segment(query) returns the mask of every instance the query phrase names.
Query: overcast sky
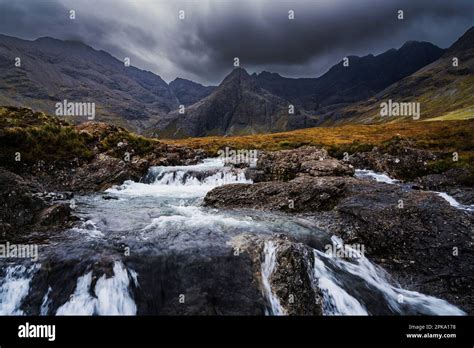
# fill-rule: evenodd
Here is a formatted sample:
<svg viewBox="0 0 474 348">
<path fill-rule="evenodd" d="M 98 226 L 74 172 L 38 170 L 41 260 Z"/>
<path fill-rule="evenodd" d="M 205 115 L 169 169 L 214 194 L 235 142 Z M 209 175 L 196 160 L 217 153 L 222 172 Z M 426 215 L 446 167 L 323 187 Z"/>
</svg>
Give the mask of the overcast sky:
<svg viewBox="0 0 474 348">
<path fill-rule="evenodd" d="M 233 67 L 233 57 L 239 57 L 242 66 L 250 72 L 271 71 L 290 77 L 317 77 L 347 55 L 379 54 L 393 47 L 398 48 L 408 40 L 428 41 L 444 48 L 449 46 L 470 27 L 474 25 L 474 0 L 238 0 L 12 0 L 0 0 L 0 33 L 27 39 L 49 36 L 54 38 L 80 40 L 95 48 L 107 51 L 119 59 L 130 56 L 132 65 L 155 72 L 168 82 L 177 77 L 187 78 L 204 84 L 218 84 Z M 397 10 L 404 10 L 404 20 L 397 20 Z M 76 10 L 76 20 L 69 19 L 70 9 Z M 288 20 L 288 10 L 294 10 L 294 20 Z M 179 19 L 179 10 L 184 10 L 185 19 Z"/>
</svg>

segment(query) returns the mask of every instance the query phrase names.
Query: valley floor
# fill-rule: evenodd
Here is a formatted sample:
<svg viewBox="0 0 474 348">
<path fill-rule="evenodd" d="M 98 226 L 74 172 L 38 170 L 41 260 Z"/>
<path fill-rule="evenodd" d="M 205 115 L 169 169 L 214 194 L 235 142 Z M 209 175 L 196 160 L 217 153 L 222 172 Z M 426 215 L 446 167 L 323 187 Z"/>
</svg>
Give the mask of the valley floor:
<svg viewBox="0 0 474 348">
<path fill-rule="evenodd" d="M 474 150 L 474 118 L 470 120 L 402 122 L 372 125 L 349 125 L 330 127 L 322 127 L 303 129 L 286 132 L 269 134 L 259 134 L 243 136 L 217 136 L 181 139 L 159 139 L 165 143 L 203 149 L 213 154 L 226 146 L 238 149 L 253 149 L 274 151 L 295 148 L 305 145 L 325 146 L 334 152 L 341 153 L 345 151 L 351 153 L 369 148 L 383 143 L 396 136 L 413 139 L 418 147 L 434 150 L 449 151 L 456 151 L 470 158 Z"/>
</svg>

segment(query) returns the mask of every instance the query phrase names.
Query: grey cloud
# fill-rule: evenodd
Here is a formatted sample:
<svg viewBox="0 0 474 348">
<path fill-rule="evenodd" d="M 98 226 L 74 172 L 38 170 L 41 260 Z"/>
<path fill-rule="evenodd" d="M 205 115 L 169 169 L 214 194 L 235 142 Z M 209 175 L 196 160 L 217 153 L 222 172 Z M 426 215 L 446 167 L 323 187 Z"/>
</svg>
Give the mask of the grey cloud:
<svg viewBox="0 0 474 348">
<path fill-rule="evenodd" d="M 143 0 L 139 2 L 131 0 L 112 1 L 108 0 L 54 0 L 46 1 L 20 0 L 14 1 L 0 0 L 0 33 L 31 39 L 42 36 L 81 40 L 98 49 L 106 50 L 118 58 L 131 57 L 133 65 L 152 71 L 169 81 L 178 76 L 192 79 L 206 83 L 218 83 L 232 68 L 232 59 L 237 56 L 250 72 L 264 70 L 275 71 L 285 76 L 310 77 L 320 75 L 346 55 L 378 54 L 392 47 L 399 47 L 407 40 L 418 40 L 429 41 L 442 47 L 447 47 L 474 23 L 474 0 L 443 0 L 357 0 L 305 0 L 293 1 L 247 0 L 237 2 L 221 0 L 181 1 Z M 66 16 L 70 8 L 77 9 L 78 19 L 72 23 Z M 404 9 L 405 18 L 402 22 L 396 19 L 397 9 Z M 186 20 L 180 21 L 177 17 L 179 9 L 186 10 Z M 290 21 L 287 16 L 290 9 L 295 11 L 295 20 Z"/>
</svg>

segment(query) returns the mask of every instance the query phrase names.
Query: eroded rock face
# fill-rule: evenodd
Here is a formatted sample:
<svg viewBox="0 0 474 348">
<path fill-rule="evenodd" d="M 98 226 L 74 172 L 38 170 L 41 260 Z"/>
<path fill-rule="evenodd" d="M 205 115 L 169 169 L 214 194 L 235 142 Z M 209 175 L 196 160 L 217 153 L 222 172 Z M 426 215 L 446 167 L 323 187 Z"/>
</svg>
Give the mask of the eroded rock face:
<svg viewBox="0 0 474 348">
<path fill-rule="evenodd" d="M 385 268 L 406 287 L 444 299 L 456 304 L 469 313 L 473 313 L 474 307 L 473 287 L 474 281 L 474 267 L 472 261 L 474 257 L 472 233 L 474 224 L 473 216 L 451 207 L 446 201 L 432 193 L 415 191 L 405 192 L 393 187 L 381 188 L 377 190 L 361 190 L 340 202 L 336 208 L 337 214 L 329 224 L 332 232 L 342 237 L 345 242 L 365 244 L 367 256 Z"/>
<path fill-rule="evenodd" d="M 242 234 L 233 238 L 230 243 L 239 252 L 248 253 L 253 263 L 255 276 L 258 280 L 262 292 L 267 299 L 270 313 L 272 308 L 270 297 L 273 297 L 281 311 L 280 314 L 295 315 L 322 315 L 322 298 L 317 287 L 317 279 L 314 279 L 312 266 L 314 262 L 314 256 L 310 249 L 303 244 L 294 242 L 285 235 L 265 236 L 260 235 Z M 264 268 L 269 266 L 272 250 L 274 254 L 274 263 L 269 275 L 265 274 Z M 265 288 L 265 284 L 270 287 Z"/>
<path fill-rule="evenodd" d="M 89 164 L 84 165 L 78 168 L 75 174 L 71 179 L 70 186 L 73 191 L 93 191 L 104 190 L 115 184 L 119 184 L 127 180 L 139 180 L 143 173 L 147 169 L 146 162 L 142 161 L 137 161 L 131 164 L 116 158 L 111 157 L 100 153 L 94 161 Z"/>
<path fill-rule="evenodd" d="M 10 233 L 12 233 L 18 228 L 32 223 L 35 215 L 40 211 L 46 207 L 46 205 L 41 199 L 34 196 L 24 180 L 19 176 L 0 167 L 0 199 L 1 203 L 0 216 L 0 231 L 4 237 L 8 237 Z"/>
<path fill-rule="evenodd" d="M 441 174 L 432 174 L 417 178 L 415 181 L 416 185 L 419 185 L 422 189 L 442 192 L 446 192 L 460 202 L 469 205 L 474 204 L 474 179 L 471 173 L 465 169 L 455 168 L 447 171 Z"/>
<path fill-rule="evenodd" d="M 224 208 L 232 207 L 237 208 L 241 207 L 257 209 L 278 210 L 293 212 L 302 212 L 328 210 L 332 209 L 336 205 L 340 198 L 346 194 L 346 184 L 344 179 L 337 177 L 313 177 L 306 175 L 299 177 L 287 182 L 262 182 L 254 184 L 236 184 L 220 186 L 208 192 L 204 200 L 205 204 L 209 206 Z"/>
<path fill-rule="evenodd" d="M 309 146 L 304 146 L 294 150 L 285 150 L 274 152 L 264 152 L 259 154 L 257 163 L 255 181 L 288 181 L 300 175 L 308 175 L 316 177 L 323 176 L 351 176 L 355 173 L 352 166 L 348 164 L 330 157 L 325 149 Z"/>
<path fill-rule="evenodd" d="M 459 306 L 468 313 L 474 312 L 474 299 L 473 295 L 474 273 L 473 230 L 474 218 L 471 214 L 453 207 L 436 193 L 410 189 L 405 186 L 394 185 L 346 176 L 340 177 L 313 177 L 309 175 L 301 175 L 287 182 L 277 181 L 222 186 L 210 191 L 204 200 L 207 205 L 222 208 L 254 208 L 266 210 L 280 210 L 290 212 L 312 214 L 319 227 L 342 238 L 344 242 L 365 245 L 366 256 L 389 271 L 404 287 L 444 299 Z M 293 200 L 294 208 L 290 209 L 289 200 Z"/>
<path fill-rule="evenodd" d="M 428 161 L 436 160 L 436 155 L 427 150 L 415 148 L 413 142 L 405 139 L 399 139 L 382 148 L 374 147 L 371 152 L 356 153 L 349 157 L 349 163 L 357 168 L 364 169 L 370 169 L 379 172 L 384 172 L 395 178 L 403 180 L 409 180 L 420 176 L 427 173 L 427 167 Z"/>
<path fill-rule="evenodd" d="M 35 194 L 36 187 L 34 183 L 26 181 L 21 177 L 0 167 L 0 200 L 1 204 L 0 215 L 0 240 L 6 240 L 13 241 L 20 240 L 26 236 L 28 232 L 33 231 L 45 230 L 52 231 L 55 229 L 63 228 L 71 221 L 70 210 L 68 206 L 61 204 L 57 204 L 51 205 L 44 199 Z"/>
</svg>

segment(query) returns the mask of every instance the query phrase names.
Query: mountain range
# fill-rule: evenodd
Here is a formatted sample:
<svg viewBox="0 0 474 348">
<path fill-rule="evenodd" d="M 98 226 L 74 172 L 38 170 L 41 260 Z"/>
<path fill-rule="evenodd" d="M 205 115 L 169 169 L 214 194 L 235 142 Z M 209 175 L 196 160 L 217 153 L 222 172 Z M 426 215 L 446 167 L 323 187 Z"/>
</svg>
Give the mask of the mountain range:
<svg viewBox="0 0 474 348">
<path fill-rule="evenodd" d="M 335 65 L 319 78 L 288 78 L 266 71 L 250 75 L 243 67 L 232 70 L 218 86 L 205 86 L 189 80 L 178 78 L 168 84 L 158 75 L 125 64 L 108 53 L 75 41 L 64 41 L 46 37 L 31 41 L 0 35 L 0 104 L 24 106 L 54 114 L 56 103 L 64 100 L 95 103 L 97 120 L 110 122 L 141 133 L 151 134 L 159 137 L 178 138 L 193 136 L 265 133 L 341 123 L 375 123 L 389 121 L 378 116 L 381 101 L 391 98 L 399 102 L 416 101 L 421 103 L 422 119 L 437 118 L 469 117 L 474 115 L 474 26 L 446 51 L 428 42 L 409 41 L 398 49 L 392 49 L 379 55 L 351 56 Z M 453 58 L 458 58 L 459 66 L 452 66 Z"/>
</svg>

